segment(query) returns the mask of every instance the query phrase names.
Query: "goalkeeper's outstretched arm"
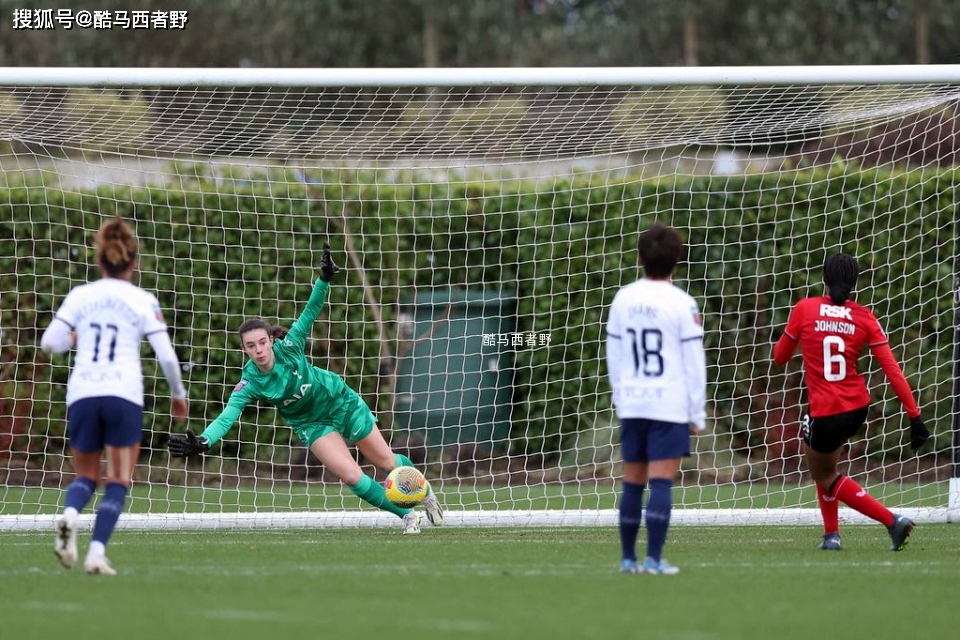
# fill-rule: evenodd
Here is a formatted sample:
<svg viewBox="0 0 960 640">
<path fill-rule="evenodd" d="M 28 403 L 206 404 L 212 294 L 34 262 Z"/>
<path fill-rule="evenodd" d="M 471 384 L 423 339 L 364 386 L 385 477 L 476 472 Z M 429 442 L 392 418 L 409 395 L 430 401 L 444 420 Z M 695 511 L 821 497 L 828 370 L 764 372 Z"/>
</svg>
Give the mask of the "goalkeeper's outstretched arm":
<svg viewBox="0 0 960 640">
<path fill-rule="evenodd" d="M 226 405 L 218 417 L 201 433 L 200 437 L 206 441 L 211 446 L 223 438 L 237 421 L 247 405 L 255 399 L 251 385 L 245 380 L 241 380 L 232 393 Z"/>
<path fill-rule="evenodd" d="M 331 255 L 329 244 L 325 242 L 321 264 L 321 272 L 305 308 L 291 328 L 286 338 L 294 343 L 298 348 L 303 348 L 310 333 L 313 324 L 316 320 L 324 304 L 329 288 L 329 284 L 333 277 L 339 270 Z"/>
<path fill-rule="evenodd" d="M 247 405 L 254 400 L 255 396 L 247 380 L 242 380 L 235 388 L 222 412 L 197 438 L 192 431 L 188 430 L 185 437 L 172 435 L 168 443 L 168 449 L 173 457 L 188 457 L 204 453 L 227 433 L 237 421 Z"/>
</svg>

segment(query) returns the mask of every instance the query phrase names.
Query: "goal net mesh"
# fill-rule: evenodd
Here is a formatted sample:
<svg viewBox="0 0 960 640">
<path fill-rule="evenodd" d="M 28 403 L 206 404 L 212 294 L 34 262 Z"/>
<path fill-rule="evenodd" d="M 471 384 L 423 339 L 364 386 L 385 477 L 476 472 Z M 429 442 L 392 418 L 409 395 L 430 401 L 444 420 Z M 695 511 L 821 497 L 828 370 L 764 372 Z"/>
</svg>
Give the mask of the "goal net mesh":
<svg viewBox="0 0 960 640">
<path fill-rule="evenodd" d="M 859 363 L 873 397 L 866 430 L 849 442 L 841 467 L 889 507 L 929 519 L 946 518 L 951 455 L 959 86 L 936 84 L 785 86 L 358 88 L 124 88 L 0 87 L 0 528 L 48 527 L 72 478 L 64 400 L 70 357 L 47 357 L 38 347 L 42 332 L 70 288 L 98 277 L 91 238 L 103 220 L 118 214 L 134 226 L 141 250 L 137 284 L 159 296 L 183 370 L 191 405 L 187 426 L 170 421 L 168 385 L 144 342 L 145 430 L 135 484 L 122 524 L 151 527 L 391 525 L 395 517 L 369 509 L 317 463 L 270 406 L 249 406 L 234 429 L 203 459 L 186 464 L 166 454 L 168 434 L 190 428 L 199 433 L 222 409 L 244 363 L 236 328 L 251 315 L 289 326 L 306 303 L 327 240 L 342 268 L 306 349 L 312 364 L 340 374 L 370 405 L 388 442 L 423 469 L 456 524 L 612 524 L 619 492 L 618 433 L 604 361 L 604 322 L 615 291 L 639 277 L 636 244 L 639 231 L 658 220 L 676 226 L 688 244 L 675 280 L 701 304 L 708 366 L 708 430 L 697 437 L 674 490 L 675 522 L 817 523 L 815 490 L 804 470 L 798 433 L 806 402 L 799 356 L 784 370 L 772 365 L 771 345 L 797 299 L 822 293 L 821 267 L 826 256 L 841 249 L 858 257 L 863 271 L 854 297 L 878 315 L 935 437 L 919 458 L 908 449 L 904 411 L 868 352 Z"/>
</svg>

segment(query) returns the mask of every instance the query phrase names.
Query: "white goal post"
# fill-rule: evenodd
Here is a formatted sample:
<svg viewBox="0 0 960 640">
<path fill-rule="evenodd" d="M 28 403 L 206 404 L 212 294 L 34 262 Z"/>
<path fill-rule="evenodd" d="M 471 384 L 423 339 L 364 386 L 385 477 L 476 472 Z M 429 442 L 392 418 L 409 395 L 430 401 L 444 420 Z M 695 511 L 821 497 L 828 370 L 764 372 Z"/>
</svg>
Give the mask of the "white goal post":
<svg viewBox="0 0 960 640">
<path fill-rule="evenodd" d="M 617 434 L 603 356 L 603 323 L 615 290 L 636 278 L 636 234 L 657 219 L 679 228 L 689 247 L 677 281 L 701 303 L 708 363 L 708 431 L 697 437 L 674 490 L 673 522 L 680 524 L 819 524 L 814 487 L 805 474 L 797 436 L 806 396 L 797 359 L 782 371 L 771 362 L 773 340 L 797 299 L 820 293 L 823 257 L 840 249 L 857 255 L 863 271 L 855 296 L 879 316 L 934 436 L 917 457 L 906 446 L 906 418 L 877 364 L 865 353 L 860 365 L 874 398 L 866 430 L 851 442 L 841 467 L 892 509 L 926 523 L 960 520 L 960 232 L 955 218 L 960 199 L 960 65 L 799 67 L 414 69 L 254 69 L 0 68 L 0 530 L 49 529 L 72 477 L 63 408 L 68 358 L 48 358 L 38 348 L 41 333 L 70 288 L 96 277 L 90 239 L 102 220 L 121 214 L 140 238 L 140 285 L 157 294 L 164 308 L 191 400 L 190 428 L 200 431 L 222 408 L 243 364 L 235 329 L 250 315 L 289 326 L 306 301 L 326 239 L 344 267 L 314 330 L 307 357 L 344 377 L 375 411 L 388 440 L 422 467 L 446 506 L 450 526 L 614 525 L 619 489 Z M 202 461 L 187 465 L 166 455 L 167 434 L 185 429 L 171 422 L 164 379 L 145 347 L 145 435 L 136 480 L 121 528 L 166 529 L 396 526 L 396 517 L 369 509 L 318 466 L 271 408 L 249 406 L 238 425 Z M 842 522 L 866 521 L 842 508 Z"/>
</svg>

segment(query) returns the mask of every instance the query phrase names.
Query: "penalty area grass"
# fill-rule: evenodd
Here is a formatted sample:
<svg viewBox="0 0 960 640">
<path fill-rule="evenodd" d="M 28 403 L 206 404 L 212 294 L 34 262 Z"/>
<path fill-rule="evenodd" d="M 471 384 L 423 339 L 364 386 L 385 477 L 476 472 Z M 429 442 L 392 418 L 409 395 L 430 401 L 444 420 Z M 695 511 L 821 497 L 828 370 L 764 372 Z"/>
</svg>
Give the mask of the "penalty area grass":
<svg viewBox="0 0 960 640">
<path fill-rule="evenodd" d="M 951 637 L 957 630 L 955 595 L 960 568 L 960 536 L 955 525 L 919 525 L 904 552 L 892 553 L 882 526 L 845 526 L 842 553 L 816 551 L 821 530 L 816 527 L 673 527 L 664 556 L 683 570 L 679 576 L 619 575 L 619 541 L 616 528 L 432 529 L 426 524 L 421 536 L 401 536 L 397 530 L 322 530 L 267 532 L 118 532 L 107 551 L 119 575 L 115 577 L 85 576 L 81 568 L 62 570 L 52 553 L 53 533 L 0 533 L 0 629 L 6 638 L 149 639 L 302 637 L 411 639 L 436 638 L 519 638 L 770 639 Z M 90 537 L 81 531 L 81 561 Z"/>
</svg>

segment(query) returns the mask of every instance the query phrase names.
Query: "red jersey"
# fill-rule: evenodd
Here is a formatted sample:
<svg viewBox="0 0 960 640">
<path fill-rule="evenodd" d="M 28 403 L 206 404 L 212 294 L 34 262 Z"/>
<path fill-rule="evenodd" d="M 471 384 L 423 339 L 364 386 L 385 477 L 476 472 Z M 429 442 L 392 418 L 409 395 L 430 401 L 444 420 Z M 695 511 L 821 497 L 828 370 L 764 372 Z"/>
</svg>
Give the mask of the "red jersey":
<svg viewBox="0 0 960 640">
<path fill-rule="evenodd" d="M 822 417 L 856 410 L 869 404 L 870 396 L 865 381 L 857 370 L 857 362 L 865 346 L 876 347 L 887 344 L 887 339 L 877 319 L 869 309 L 849 299 L 842 305 L 834 305 L 828 296 L 799 300 L 791 313 L 784 335 L 794 343 L 779 347 L 782 352 L 789 348 L 789 353 L 775 353 L 775 359 L 782 364 L 787 361 L 798 342 L 801 348 L 811 417 Z"/>
</svg>

